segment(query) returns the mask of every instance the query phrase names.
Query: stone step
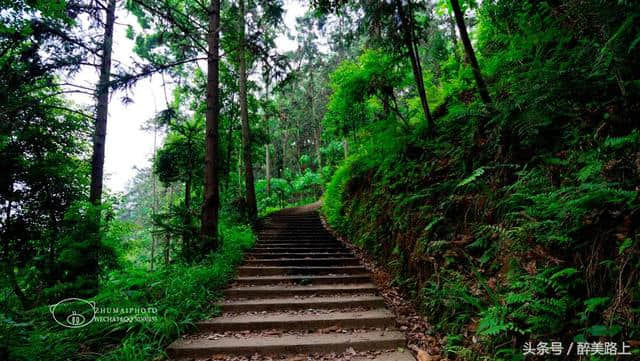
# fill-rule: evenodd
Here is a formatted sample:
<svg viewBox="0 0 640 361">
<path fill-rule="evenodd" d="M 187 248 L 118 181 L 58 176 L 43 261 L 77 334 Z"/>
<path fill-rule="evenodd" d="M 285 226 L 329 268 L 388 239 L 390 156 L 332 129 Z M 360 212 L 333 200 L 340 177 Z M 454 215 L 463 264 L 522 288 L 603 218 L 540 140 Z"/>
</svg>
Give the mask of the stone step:
<svg viewBox="0 0 640 361">
<path fill-rule="evenodd" d="M 284 219 L 266 218 L 263 222 L 263 224 L 267 224 L 271 223 L 289 226 L 293 227 L 298 225 L 305 224 L 323 224 L 317 217 L 316 219 L 310 218 L 292 218 Z"/>
<path fill-rule="evenodd" d="M 326 231 L 311 231 L 307 232 L 296 229 L 291 229 L 287 228 L 287 229 L 276 230 L 266 231 L 259 231 L 257 235 L 267 235 L 265 236 L 274 235 L 305 235 L 311 237 L 333 237 L 330 233 Z"/>
<path fill-rule="evenodd" d="M 263 276 L 286 275 L 319 275 L 342 274 L 359 274 L 367 272 L 363 266 L 338 266 L 334 267 L 328 266 L 319 266 L 301 267 L 291 266 L 287 267 L 269 266 L 259 266 L 255 267 L 247 266 L 240 266 L 238 269 L 238 276 L 258 276 L 265 275 Z"/>
<path fill-rule="evenodd" d="M 335 239 L 320 239 L 298 238 L 293 238 L 286 239 L 288 238 L 281 239 L 283 238 L 258 238 L 257 241 L 258 244 L 262 243 L 263 244 L 286 243 L 294 243 L 323 244 L 342 244 L 341 242 Z"/>
<path fill-rule="evenodd" d="M 277 233 L 273 233 L 271 234 L 258 234 L 257 240 L 297 240 L 320 241 L 337 241 L 334 237 L 330 235 L 315 235 L 304 234 L 300 233 L 300 234 L 291 233 L 287 234 Z"/>
<path fill-rule="evenodd" d="M 333 312 L 309 314 L 247 314 L 228 316 L 223 316 L 196 323 L 199 331 L 222 333 L 228 331 L 241 331 L 248 330 L 253 332 L 264 330 L 319 330 L 324 328 L 337 327 L 341 329 L 368 328 L 383 328 L 392 327 L 395 323 L 394 315 L 385 309 L 374 309 L 374 310 L 351 312 Z"/>
<path fill-rule="evenodd" d="M 233 300 L 228 300 L 224 301 L 218 305 L 223 313 L 231 312 L 235 313 L 246 312 L 281 311 L 319 309 L 341 309 L 361 307 L 364 308 L 376 308 L 384 306 L 384 299 L 379 296 L 370 295 L 366 296 L 335 296 L 296 298 L 292 297 L 263 299 Z"/>
<path fill-rule="evenodd" d="M 344 251 L 342 252 L 304 252 L 296 253 L 282 252 L 256 253 L 252 252 L 248 253 L 245 253 L 245 257 L 248 259 L 256 258 L 254 259 L 270 259 L 287 258 L 304 259 L 327 258 L 346 258 L 353 257 L 353 253 Z"/>
<path fill-rule="evenodd" d="M 258 246 L 254 247 L 251 251 L 253 253 L 274 253 L 278 252 L 299 253 L 319 252 L 332 253 L 344 252 L 348 250 L 344 246 L 334 247 L 273 247 L 266 245 L 264 246 Z"/>
<path fill-rule="evenodd" d="M 228 288 L 224 292 L 227 298 L 254 298 L 283 297 L 319 295 L 339 295 L 370 293 L 374 293 L 378 290 L 375 285 L 371 283 L 361 283 L 359 284 L 329 285 L 286 286 L 282 286 L 278 285 L 274 286 L 259 286 L 237 287 Z"/>
<path fill-rule="evenodd" d="M 274 219 L 311 219 L 318 220 L 319 218 L 319 213 L 317 212 L 306 212 L 303 214 L 288 214 L 282 213 L 272 214 L 267 217 L 267 218 Z"/>
<path fill-rule="evenodd" d="M 308 222 L 304 221 L 300 221 L 294 222 L 293 221 L 284 223 L 280 222 L 268 221 L 270 222 L 265 222 L 260 225 L 258 229 L 260 230 L 265 229 L 276 228 L 294 230 L 300 228 L 309 228 L 326 230 L 321 222 L 315 221 Z"/>
<path fill-rule="evenodd" d="M 244 265 L 249 266 L 258 266 L 262 265 L 267 266 L 351 266 L 360 265 L 360 260 L 354 257 L 346 258 L 338 258 L 332 257 L 330 258 L 291 258 L 269 259 L 249 259 L 244 262 Z"/>
<path fill-rule="evenodd" d="M 173 342 L 166 351 L 172 359 L 217 358 L 228 356 L 235 359 L 256 355 L 281 359 L 293 356 L 297 359 L 318 359 L 319 355 L 346 354 L 338 357 L 354 361 L 415 361 L 410 352 L 402 350 L 406 342 L 403 333 L 394 330 L 395 316 L 385 308 L 384 299 L 379 296 L 368 272 L 349 248 L 324 228 L 317 211 L 304 207 L 275 213 L 259 222 L 258 240 L 254 248 L 247 253 L 244 264 L 237 268 L 238 277 L 225 292 L 225 298 L 216 305 L 222 311 L 222 316 L 197 323 L 198 333 Z M 354 351 L 368 351 L 357 355 Z"/>
<path fill-rule="evenodd" d="M 243 277 L 238 277 L 235 282 L 238 285 L 272 285 L 281 283 L 304 284 L 346 284 L 370 282 L 370 276 L 364 272 L 363 274 L 347 275 L 309 275 L 305 276 L 301 275 L 293 276 L 265 276 Z"/>
<path fill-rule="evenodd" d="M 319 230 L 307 231 L 299 229 L 292 230 L 287 228 L 288 229 L 270 230 L 262 230 L 258 232 L 258 236 L 265 235 L 263 236 L 280 235 L 292 235 L 301 236 L 305 235 L 311 237 L 333 237 L 330 233 L 325 230 Z"/>
<path fill-rule="evenodd" d="M 286 238 L 290 237 L 303 238 L 308 238 L 315 239 L 320 238 L 335 239 L 332 235 L 326 232 L 300 232 L 302 231 L 290 232 L 275 231 L 271 232 L 260 232 L 257 234 L 258 238 L 262 238 L 281 237 Z"/>
<path fill-rule="evenodd" d="M 316 244 L 329 245 L 343 245 L 340 241 L 333 239 L 320 239 L 298 238 L 293 237 L 291 238 L 258 238 L 255 244 L 277 244 L 281 243 L 288 244 L 307 244 L 312 245 Z"/>
<path fill-rule="evenodd" d="M 246 355 L 252 355 L 257 353 L 263 355 L 292 355 L 310 353 L 342 353 L 351 348 L 356 351 L 390 350 L 405 346 L 404 334 L 396 331 L 369 331 L 367 332 L 320 334 L 290 335 L 275 336 L 253 335 L 246 337 L 224 337 L 216 340 L 205 337 L 194 339 L 181 339 L 171 344 L 167 350 L 169 356 L 174 358 L 185 357 L 209 357 L 215 354 Z"/>
<path fill-rule="evenodd" d="M 256 242 L 256 247 L 268 246 L 269 247 L 293 247 L 302 248 L 307 247 L 312 248 L 335 247 L 339 247 L 344 245 L 336 241 L 332 242 L 306 241 L 285 241 L 287 240 L 269 241 L 260 240 Z"/>
<path fill-rule="evenodd" d="M 341 242 L 333 238 L 327 238 L 323 239 L 317 238 L 318 239 L 297 237 L 285 238 L 276 237 L 272 238 L 258 238 L 256 242 L 267 243 L 324 243 L 341 244 Z"/>
<path fill-rule="evenodd" d="M 297 229 L 294 227 L 298 226 L 319 227 L 324 227 L 323 223 L 317 219 L 315 220 L 292 220 L 282 221 L 268 220 L 258 224 L 261 226 L 274 226 L 287 227 L 291 229 Z M 262 229 L 261 227 L 257 229 Z"/>
<path fill-rule="evenodd" d="M 309 230 L 312 231 L 316 231 L 327 232 L 326 228 L 322 224 L 318 223 L 319 224 L 299 225 L 294 225 L 295 228 L 293 230 L 298 231 L 302 230 L 305 231 Z M 292 227 L 286 224 L 281 224 L 272 223 L 268 224 L 264 224 L 258 229 L 262 231 L 277 230 L 292 230 Z"/>
</svg>

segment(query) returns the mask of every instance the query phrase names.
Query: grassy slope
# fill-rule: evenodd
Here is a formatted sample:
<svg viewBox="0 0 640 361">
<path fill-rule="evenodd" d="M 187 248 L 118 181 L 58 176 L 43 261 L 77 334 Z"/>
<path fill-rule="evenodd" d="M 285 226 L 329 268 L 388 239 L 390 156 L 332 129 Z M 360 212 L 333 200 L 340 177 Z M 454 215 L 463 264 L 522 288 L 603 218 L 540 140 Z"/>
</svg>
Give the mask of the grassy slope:
<svg viewBox="0 0 640 361">
<path fill-rule="evenodd" d="M 141 360 L 163 359 L 165 347 L 181 333 L 189 329 L 194 322 L 216 313 L 212 303 L 220 296 L 220 291 L 234 275 L 235 267 L 243 259 L 243 251 L 251 247 L 254 241 L 254 236 L 248 227 L 221 223 L 221 233 L 224 237 L 224 244 L 219 252 L 197 265 L 178 264 L 152 272 L 142 269 L 132 269 L 110 274 L 108 280 L 103 281 L 99 294 L 92 299 L 98 308 L 155 307 L 158 311 L 154 322 L 94 322 L 85 327 L 74 329 L 66 329 L 54 323 L 47 307 L 42 307 L 31 311 L 26 317 L 35 321 L 27 324 L 10 322 L 1 323 L 5 329 L 0 332 L 11 336 L 8 340 L 11 360 Z"/>
<path fill-rule="evenodd" d="M 522 359 L 521 346 L 527 341 L 615 340 L 640 339 L 640 288 L 638 272 L 640 265 L 640 203 L 637 186 L 640 179 L 640 134 L 637 128 L 639 87 L 636 81 L 623 82 L 627 92 L 623 98 L 611 73 L 616 68 L 628 79 L 635 79 L 630 71 L 638 60 L 627 53 L 628 44 L 638 33 L 624 26 L 624 19 L 600 8 L 601 18 L 596 21 L 619 31 L 616 40 L 621 44 L 597 42 L 588 24 L 577 30 L 557 9 L 526 9 L 515 2 L 512 9 L 493 8 L 481 15 L 479 48 L 495 94 L 496 110 L 487 113 L 478 102 L 469 103 L 472 83 L 450 85 L 438 124 L 438 138 L 428 139 L 420 128 L 408 135 L 395 130 L 392 123 L 367 129 L 368 141 L 336 171 L 325 195 L 323 210 L 332 226 L 368 251 L 397 274 L 396 282 L 403 284 L 429 317 L 440 334 L 448 335 L 446 352 L 462 359 Z M 487 16 L 503 10 L 516 15 L 508 18 L 511 36 L 505 38 L 499 24 L 487 25 Z M 478 123 L 488 123 L 487 133 L 480 137 L 473 136 Z M 617 63 L 604 65 L 592 60 L 611 55 Z M 571 11 L 590 13 L 598 2 Z M 463 335 L 476 335 L 478 343 Z M 577 35 L 585 41 L 576 44 Z"/>
</svg>

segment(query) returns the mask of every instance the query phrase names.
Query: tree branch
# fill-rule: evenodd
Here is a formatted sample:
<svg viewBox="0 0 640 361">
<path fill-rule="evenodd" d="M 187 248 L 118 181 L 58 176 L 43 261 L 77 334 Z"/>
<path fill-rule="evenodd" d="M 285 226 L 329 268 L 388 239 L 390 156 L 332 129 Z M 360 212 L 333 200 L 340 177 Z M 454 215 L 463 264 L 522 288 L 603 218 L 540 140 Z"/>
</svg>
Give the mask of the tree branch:
<svg viewBox="0 0 640 361">
<path fill-rule="evenodd" d="M 200 57 L 196 58 L 192 58 L 183 60 L 168 64 L 158 66 L 152 64 L 151 66 L 144 69 L 138 74 L 125 74 L 115 75 L 120 79 L 110 82 L 110 87 L 115 90 L 121 86 L 132 86 L 135 82 L 159 72 L 162 72 L 170 68 L 192 62 L 196 62 L 200 60 L 207 60 L 207 57 Z"/>
<path fill-rule="evenodd" d="M 76 110 L 61 106 L 54 105 L 48 104 L 41 104 L 41 106 L 49 108 L 56 109 L 64 111 L 78 115 L 95 121 L 97 119 L 93 116 L 87 114 L 81 111 Z"/>
<path fill-rule="evenodd" d="M 206 33 L 208 30 L 199 25 L 197 21 L 193 21 L 189 16 L 167 5 L 168 11 L 164 12 L 146 3 L 142 0 L 132 0 L 137 4 L 144 8 L 148 11 L 167 20 L 173 25 L 179 29 L 182 33 L 193 41 L 195 46 L 199 49 L 208 54 L 208 50 L 200 43 L 203 39 L 198 39 L 193 36 L 191 31 L 184 25 L 179 22 L 172 14 L 171 11 L 175 11 L 175 13 L 180 15 L 186 19 L 188 23 L 192 25 Z"/>
</svg>

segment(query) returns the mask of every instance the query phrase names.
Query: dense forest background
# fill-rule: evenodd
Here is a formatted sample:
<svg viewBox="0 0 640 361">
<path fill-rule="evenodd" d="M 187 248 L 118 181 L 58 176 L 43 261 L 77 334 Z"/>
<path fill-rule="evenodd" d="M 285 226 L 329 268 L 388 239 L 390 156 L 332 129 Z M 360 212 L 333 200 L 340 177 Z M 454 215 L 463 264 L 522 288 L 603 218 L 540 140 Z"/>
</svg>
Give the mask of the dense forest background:
<svg viewBox="0 0 640 361">
<path fill-rule="evenodd" d="M 443 340 L 440 354 L 452 360 L 521 360 L 525 341 L 626 340 L 637 349 L 640 332 L 640 3 L 629 0 L 518 1 L 398 0 L 315 0 L 296 24 L 296 51 L 278 53 L 275 40 L 283 31 L 283 1 L 251 0 L 106 0 L 0 1 L 0 233 L 3 276 L 0 282 L 0 360 L 147 360 L 164 358 L 164 347 L 194 322 L 216 312 L 211 305 L 254 240 L 251 226 L 262 216 L 280 208 L 323 200 L 322 212 L 330 224 L 395 275 L 394 284 L 402 288 L 433 326 L 430 336 Z M 123 195 L 103 190 L 104 144 L 110 96 L 125 93 L 124 101 L 136 101 L 130 90 L 139 80 L 159 75 L 167 81 L 161 109 L 146 125 L 159 141 L 150 168 L 140 168 Z M 62 328 L 52 320 L 48 306 L 68 297 L 90 299 L 102 307 L 154 307 L 159 311 L 154 322 L 92 323 L 80 329 Z M 116 9 L 132 13 L 139 23 L 127 32 L 141 61 L 131 68 L 110 64 Z M 74 85 L 70 80 L 83 67 L 96 68 L 95 89 Z M 96 105 L 85 109 L 73 100 L 79 93 L 89 95 Z"/>
</svg>

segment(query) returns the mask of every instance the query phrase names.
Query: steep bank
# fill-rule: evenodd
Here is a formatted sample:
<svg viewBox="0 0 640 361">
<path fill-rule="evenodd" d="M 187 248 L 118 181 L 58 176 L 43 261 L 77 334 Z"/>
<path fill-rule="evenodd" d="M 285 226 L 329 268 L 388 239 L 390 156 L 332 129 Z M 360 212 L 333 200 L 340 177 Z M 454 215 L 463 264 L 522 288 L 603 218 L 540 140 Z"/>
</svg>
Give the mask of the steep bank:
<svg viewBox="0 0 640 361">
<path fill-rule="evenodd" d="M 592 13 L 600 5 L 586 1 L 581 7 L 547 4 L 532 7 L 523 2 L 485 6 L 481 12 L 477 47 L 482 56 L 495 100 L 492 107 L 482 106 L 471 83 L 451 83 L 438 93 L 443 99 L 436 111 L 436 136 L 431 138 L 423 128 L 408 131 L 383 120 L 360 130 L 360 144 L 333 176 L 325 195 L 323 210 L 331 226 L 362 247 L 396 275 L 395 282 L 402 285 L 415 298 L 440 334 L 447 336 L 447 356 L 462 359 L 522 359 L 525 343 L 561 341 L 566 349 L 571 342 L 616 342 L 620 351 L 625 341 L 638 353 L 636 340 L 640 337 L 640 288 L 638 273 L 640 265 L 640 187 L 640 134 L 638 130 L 639 101 L 637 42 L 637 17 L 611 13 L 616 9 Z M 508 9 L 513 18 L 503 20 L 497 16 Z M 603 41 L 602 29 L 610 29 L 612 36 Z"/>
</svg>

